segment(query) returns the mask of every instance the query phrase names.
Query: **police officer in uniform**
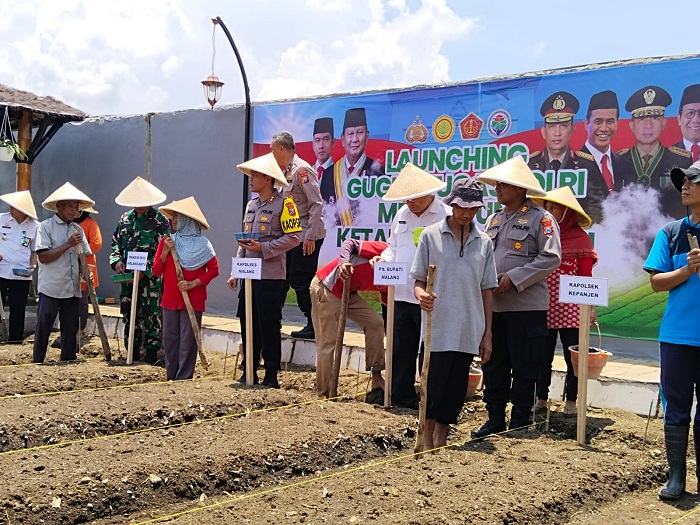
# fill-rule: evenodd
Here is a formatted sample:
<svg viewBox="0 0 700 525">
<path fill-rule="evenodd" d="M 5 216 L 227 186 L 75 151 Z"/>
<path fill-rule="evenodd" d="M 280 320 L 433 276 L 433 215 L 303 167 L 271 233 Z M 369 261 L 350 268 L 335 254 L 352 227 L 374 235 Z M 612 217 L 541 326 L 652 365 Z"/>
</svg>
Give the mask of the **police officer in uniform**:
<svg viewBox="0 0 700 525">
<path fill-rule="evenodd" d="M 322 215 L 322 200 L 317 179 L 310 165 L 295 154 L 295 142 L 290 132 L 283 131 L 274 135 L 271 142 L 271 150 L 277 162 L 283 170 L 288 185 L 280 191 L 284 198 L 291 197 L 297 207 L 302 229 L 302 243 L 287 252 L 287 274 L 282 296 L 283 305 L 290 286 L 296 291 L 297 303 L 307 320 L 306 326 L 302 329 L 291 333 L 292 337 L 307 339 L 314 339 L 314 331 L 311 314 L 312 306 L 309 287 L 317 269 L 319 254 L 326 232 Z"/>
<path fill-rule="evenodd" d="M 591 97 L 584 122 L 588 136 L 586 143 L 581 150 L 574 153 L 580 160 L 580 167 L 587 169 L 587 196 L 580 200 L 585 212 L 590 216 L 594 223 L 600 223 L 603 219 L 602 203 L 612 191 L 620 191 L 623 187 L 636 181 L 634 169 L 631 162 L 612 151 L 610 145 L 616 133 L 619 117 L 619 106 L 616 92 L 607 90 L 595 94 Z"/>
<path fill-rule="evenodd" d="M 482 437 L 505 430 L 505 413 L 508 400 L 513 404 L 509 428 L 514 429 L 529 425 L 538 372 L 545 358 L 548 333 L 547 314 L 549 299 L 545 277 L 559 267 L 561 260 L 561 248 L 558 226 L 552 215 L 533 203 L 526 194 L 543 197 L 546 193 L 521 157 L 515 157 L 478 175 L 477 180 L 495 187 L 498 202 L 504 207 L 487 218 L 485 230 L 493 242 L 498 284 L 494 291 L 492 330 L 492 356 L 483 366 L 485 391 L 484 396 L 488 412 L 488 421 L 472 435 Z"/>
<path fill-rule="evenodd" d="M 665 125 L 665 108 L 671 104 L 672 100 L 668 92 L 657 86 L 650 85 L 644 87 L 633 93 L 627 101 L 625 108 L 631 115 L 630 127 L 636 139 L 636 144 L 631 148 L 618 151 L 621 156 L 632 162 L 637 178 L 636 182 L 642 186 L 654 188 L 660 191 L 660 201 L 664 212 L 676 218 L 680 218 L 685 215 L 685 210 L 678 198 L 677 192 L 670 179 L 671 170 L 676 167 L 687 168 L 691 163 L 691 153 L 675 146 L 664 148 L 659 139 Z"/>
<path fill-rule="evenodd" d="M 533 170 L 545 171 L 550 170 L 557 172 L 561 169 L 579 169 L 579 159 L 569 147 L 569 143 L 575 127 L 573 120 L 575 115 L 579 108 L 579 102 L 574 95 L 563 91 L 559 91 L 549 96 L 543 103 L 540 109 L 540 113 L 544 118 L 544 123 L 541 132 L 546 146 L 543 152 L 536 151 L 531 154 L 528 163 L 528 167 Z"/>
<path fill-rule="evenodd" d="M 280 301 L 286 277 L 286 252 L 299 244 L 302 230 L 298 212 L 293 200 L 289 197 L 285 198 L 275 187 L 276 183 L 286 187 L 287 181 L 272 153 L 238 164 L 238 169 L 250 178 L 250 189 L 259 195 L 247 203 L 244 219 L 244 232 L 259 234 L 259 240 L 239 240 L 237 258 L 262 258 L 261 280 L 252 280 L 253 324 L 253 359 L 255 364 L 259 363 L 261 352 L 264 360 L 265 374 L 262 385 L 271 388 L 280 388 L 277 377 L 281 363 L 281 331 L 282 305 Z M 243 341 L 246 341 L 244 287 L 241 286 L 237 313 L 241 323 Z M 238 287 L 237 279 L 230 277 L 226 283 L 234 292 Z M 254 371 L 253 385 L 259 381 Z M 239 382 L 246 384 L 245 373 Z"/>
</svg>

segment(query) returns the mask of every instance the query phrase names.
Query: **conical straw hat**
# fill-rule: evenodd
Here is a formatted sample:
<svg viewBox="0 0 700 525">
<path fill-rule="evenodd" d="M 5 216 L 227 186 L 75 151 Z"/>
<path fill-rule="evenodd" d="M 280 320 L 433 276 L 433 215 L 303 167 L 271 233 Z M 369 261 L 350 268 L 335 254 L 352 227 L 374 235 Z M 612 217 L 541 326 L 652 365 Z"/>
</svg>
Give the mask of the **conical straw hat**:
<svg viewBox="0 0 700 525">
<path fill-rule="evenodd" d="M 208 230 L 210 227 L 203 214 L 194 197 L 191 196 L 185 199 L 174 201 L 166 205 L 160 207 L 159 210 L 163 215 L 171 220 L 174 213 L 181 214 L 191 218 L 199 223 L 203 229 Z"/>
<path fill-rule="evenodd" d="M 79 201 L 79 210 L 83 210 L 95 205 L 95 202 L 86 195 L 71 184 L 67 182 L 55 191 L 43 201 L 42 206 L 46 209 L 55 212 L 57 211 L 57 202 L 62 201 Z"/>
<path fill-rule="evenodd" d="M 139 176 L 137 176 L 130 184 L 125 187 L 119 195 L 115 198 L 115 202 L 119 205 L 132 208 L 137 208 L 154 206 L 161 203 L 166 200 L 166 195 L 152 184 Z"/>
<path fill-rule="evenodd" d="M 36 210 L 29 190 L 24 190 L 11 193 L 0 195 L 0 199 L 4 202 L 28 216 L 36 220 L 38 219 Z"/>
<path fill-rule="evenodd" d="M 591 226 L 592 222 L 591 218 L 586 214 L 576 198 L 573 192 L 569 186 L 564 186 L 547 192 L 545 196 L 537 196 L 528 194 L 528 196 L 540 201 L 550 201 L 566 207 L 574 211 L 578 214 L 578 223 L 584 230 Z"/>
<path fill-rule="evenodd" d="M 288 187 L 288 183 L 284 175 L 272 153 L 267 154 L 250 160 L 236 166 L 243 173 L 248 176 L 255 172 L 272 177 L 277 182 L 284 187 Z"/>
<path fill-rule="evenodd" d="M 520 155 L 506 161 L 487 170 L 477 177 L 479 181 L 489 185 L 494 186 L 499 182 L 527 189 L 529 194 L 533 196 L 544 196 L 546 193 L 542 188 L 539 182 Z"/>
<path fill-rule="evenodd" d="M 84 211 L 84 212 L 92 214 L 99 214 L 99 212 L 92 207 L 82 210 Z"/>
<path fill-rule="evenodd" d="M 383 197 L 384 201 L 402 201 L 422 197 L 444 189 L 447 183 L 421 169 L 410 163 L 407 163 L 393 182 Z"/>
</svg>

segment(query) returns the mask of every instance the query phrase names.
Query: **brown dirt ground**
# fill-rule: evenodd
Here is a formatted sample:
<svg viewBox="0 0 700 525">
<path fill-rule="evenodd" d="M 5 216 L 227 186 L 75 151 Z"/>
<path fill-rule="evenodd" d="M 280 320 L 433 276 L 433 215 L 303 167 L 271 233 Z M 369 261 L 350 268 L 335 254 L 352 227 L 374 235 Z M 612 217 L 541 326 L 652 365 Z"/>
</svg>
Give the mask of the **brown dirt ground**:
<svg viewBox="0 0 700 525">
<path fill-rule="evenodd" d="M 294 368 L 281 373 L 282 390 L 242 387 L 232 381 L 234 357 L 209 352 L 210 371 L 199 370 L 194 381 L 165 382 L 162 367 L 102 360 L 98 338 L 93 338 L 83 349 L 80 362 L 55 364 L 59 350 L 49 349 L 46 366 L 30 365 L 31 346 L 0 346 L 0 524 L 160 523 L 205 525 L 232 523 L 273 524 L 516 524 L 671 523 L 691 511 L 698 499 L 689 495 L 673 506 L 657 501 L 655 491 L 665 476 L 661 421 L 651 420 L 645 444 L 646 419 L 622 411 L 590 410 L 585 448 L 576 445 L 576 418 L 565 418 L 557 405 L 546 433 L 545 424 L 472 443 L 469 432 L 486 420 L 481 400 L 469 400 L 448 439 L 449 448 L 417 458 L 412 456 L 417 424 L 417 411 L 388 410 L 361 402 L 368 376 L 342 372 L 339 391 L 347 396 L 339 403 L 315 399 L 314 370 Z M 682 525 L 700 522 L 700 511 L 682 521 Z M 689 489 L 696 485 L 689 474 Z"/>
</svg>

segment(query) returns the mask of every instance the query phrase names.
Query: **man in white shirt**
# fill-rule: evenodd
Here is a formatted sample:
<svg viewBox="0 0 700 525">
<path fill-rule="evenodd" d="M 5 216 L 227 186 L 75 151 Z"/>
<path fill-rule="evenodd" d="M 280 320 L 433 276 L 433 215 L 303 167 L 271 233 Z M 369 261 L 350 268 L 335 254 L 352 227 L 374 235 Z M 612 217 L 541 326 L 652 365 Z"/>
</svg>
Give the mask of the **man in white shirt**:
<svg viewBox="0 0 700 525">
<path fill-rule="evenodd" d="M 379 258 L 375 257 L 371 262 L 395 262 L 406 263 L 409 270 L 417 249 L 417 241 L 421 231 L 426 227 L 441 221 L 449 214 L 450 208 L 439 199 L 435 199 L 435 192 L 445 188 L 447 183 L 409 163 L 401 171 L 384 196 L 383 200 L 406 202 L 404 206 L 399 209 L 392 222 L 388 245 Z M 395 295 L 391 399 L 394 407 L 418 409 L 419 397 L 415 391 L 416 363 L 420 345 L 421 319 L 421 310 L 415 297 L 413 283 L 408 281 L 406 285 L 396 285 Z"/>
</svg>

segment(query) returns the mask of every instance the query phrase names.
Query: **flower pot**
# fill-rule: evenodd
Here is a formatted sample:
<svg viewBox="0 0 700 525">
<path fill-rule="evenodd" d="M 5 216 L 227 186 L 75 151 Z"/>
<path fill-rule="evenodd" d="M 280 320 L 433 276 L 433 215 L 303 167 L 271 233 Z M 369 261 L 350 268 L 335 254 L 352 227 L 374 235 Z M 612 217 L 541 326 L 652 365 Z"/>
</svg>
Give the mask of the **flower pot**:
<svg viewBox="0 0 700 525">
<path fill-rule="evenodd" d="M 475 394 L 482 381 L 483 373 L 481 369 L 471 367 L 469 373 L 469 378 L 466 396 L 466 400 L 472 398 Z"/>
<path fill-rule="evenodd" d="M 609 352 L 600 348 L 593 347 L 589 347 L 588 364 L 588 379 L 599 379 L 602 370 L 612 354 Z M 578 345 L 574 345 L 569 347 L 572 363 L 574 375 L 578 377 Z"/>
<path fill-rule="evenodd" d="M 0 161 L 4 161 L 7 162 L 13 160 L 14 156 L 14 152 L 11 148 L 7 147 L 0 147 Z"/>
</svg>

